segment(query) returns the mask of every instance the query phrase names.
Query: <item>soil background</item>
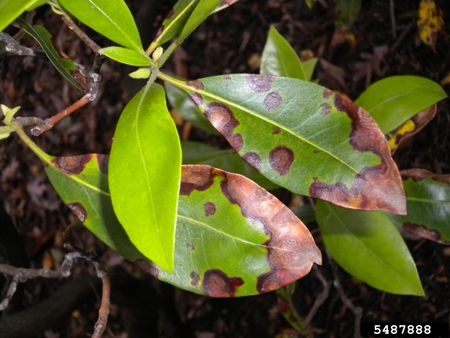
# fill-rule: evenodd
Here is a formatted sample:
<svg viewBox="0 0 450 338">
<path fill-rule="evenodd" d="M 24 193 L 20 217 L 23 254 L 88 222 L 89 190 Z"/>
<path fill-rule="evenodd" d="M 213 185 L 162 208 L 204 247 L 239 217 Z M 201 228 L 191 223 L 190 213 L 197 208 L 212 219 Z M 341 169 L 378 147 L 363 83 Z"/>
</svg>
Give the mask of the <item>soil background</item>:
<svg viewBox="0 0 450 338">
<path fill-rule="evenodd" d="M 0 214 L 0 260 L 16 266 L 58 268 L 66 251 L 65 242 L 95 257 L 110 271 L 112 282 L 112 311 L 105 337 L 195 337 L 199 338 L 240 337 L 297 337 L 281 315 L 275 294 L 227 300 L 205 298 L 177 289 L 153 279 L 105 248 L 92 236 L 78 225 L 75 218 L 60 201 L 47 180 L 41 162 L 13 136 L 0 144 L 0 194 L 4 210 Z M 337 22 L 336 4 L 332 1 L 322 0 L 310 11 L 301 0 L 242 0 L 229 9 L 213 16 L 189 38 L 165 69 L 181 77 L 194 78 L 227 73 L 258 72 L 259 60 L 270 24 L 275 26 L 303 57 L 312 54 L 321 58 L 315 74 L 320 84 L 344 93 L 354 100 L 371 83 L 386 76 L 408 74 L 420 75 L 441 82 L 450 71 L 450 1 L 436 1 L 444 13 L 446 29 L 439 37 L 434 51 L 419 41 L 417 29 L 418 1 L 363 0 L 362 9 L 351 28 L 355 43 L 343 41 Z M 426 294 L 425 298 L 391 295 L 378 291 L 354 279 L 324 257 L 324 265 L 297 283 L 297 290 L 294 296 L 295 306 L 305 317 L 322 291 L 321 276 L 330 286 L 330 292 L 310 323 L 315 337 L 350 337 L 354 335 L 355 316 L 332 283 L 338 279 L 348 301 L 363 309 L 362 321 L 449 321 L 450 277 L 450 250 L 446 246 L 425 241 L 407 241 L 416 263 Z M 37 279 L 20 286 L 10 306 L 0 316 L 0 337 L 85 337 L 93 331 L 101 292 L 99 282 L 89 275 L 90 265 L 79 263 L 71 279 L 59 281 Z M 71 155 L 89 153 L 108 153 L 115 125 L 123 108 L 141 84 L 126 77 L 131 68 L 107 61 L 100 70 L 103 79 L 100 98 L 36 140 L 49 153 L 56 155 Z M 77 100 L 80 96 L 62 80 L 44 57 L 2 56 L 0 60 L 0 102 L 9 106 L 22 106 L 22 115 L 46 118 Z M 450 112 L 448 100 L 439 104 L 437 117 L 410 142 L 395 154 L 400 169 L 425 168 L 440 174 L 450 172 Z M 90 67 L 94 55 L 45 7 L 36 12 L 35 22 L 43 24 L 52 32 L 57 48 L 80 64 Z M 138 22 L 145 44 L 150 40 L 174 1 L 134 1 L 128 2 Z M 226 147 L 225 141 L 193 129 L 188 138 Z M 320 248 L 324 249 L 317 225 L 308 224 Z M 281 189 L 276 195 L 289 205 L 292 196 Z M 106 47 L 110 43 L 86 29 L 99 44 Z M 5 294 L 9 282 L 0 276 L 1 295 Z M 181 122 L 180 133 L 187 128 Z"/>
</svg>

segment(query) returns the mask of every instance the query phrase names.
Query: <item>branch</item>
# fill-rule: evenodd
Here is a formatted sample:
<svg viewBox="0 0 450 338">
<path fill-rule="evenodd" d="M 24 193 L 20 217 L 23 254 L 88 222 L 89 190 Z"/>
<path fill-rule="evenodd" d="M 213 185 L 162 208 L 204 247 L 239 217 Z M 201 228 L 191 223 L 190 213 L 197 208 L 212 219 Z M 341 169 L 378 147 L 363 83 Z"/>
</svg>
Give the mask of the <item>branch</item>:
<svg viewBox="0 0 450 338">
<path fill-rule="evenodd" d="M 319 309 L 327 299 L 329 295 L 330 289 L 330 282 L 325 279 L 325 278 L 317 266 L 314 266 L 314 271 L 317 277 L 321 283 L 323 287 L 322 291 L 316 299 L 311 309 L 306 317 L 304 321 L 305 325 L 309 325 L 317 312 Z"/>
<path fill-rule="evenodd" d="M 50 279 L 61 278 L 66 278 L 70 276 L 75 259 L 83 259 L 90 262 L 94 267 L 98 278 L 102 280 L 103 289 L 102 290 L 102 296 L 98 319 L 95 325 L 92 338 L 101 338 L 103 333 L 106 328 L 108 320 L 110 304 L 110 299 L 111 283 L 105 272 L 100 268 L 99 263 L 88 257 L 84 256 L 77 252 L 67 253 L 61 266 L 60 271 L 49 270 L 45 269 L 32 269 L 18 268 L 5 264 L 0 264 L 0 273 L 13 277 L 13 279 L 9 287 L 5 298 L 0 304 L 0 311 L 6 309 L 15 293 L 19 283 L 24 283 L 28 280 L 36 278 L 46 278 Z"/>
</svg>

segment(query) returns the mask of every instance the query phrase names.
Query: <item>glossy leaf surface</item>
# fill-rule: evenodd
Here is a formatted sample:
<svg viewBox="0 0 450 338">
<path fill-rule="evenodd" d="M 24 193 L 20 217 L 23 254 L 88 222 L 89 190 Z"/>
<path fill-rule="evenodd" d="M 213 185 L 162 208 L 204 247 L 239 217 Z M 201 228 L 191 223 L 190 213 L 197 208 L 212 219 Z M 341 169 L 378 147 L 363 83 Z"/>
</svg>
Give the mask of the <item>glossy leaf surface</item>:
<svg viewBox="0 0 450 338">
<path fill-rule="evenodd" d="M 168 81 L 190 93 L 214 127 L 226 138 L 231 145 L 245 160 L 273 182 L 296 193 L 322 199 L 343 206 L 368 210 L 384 210 L 401 214 L 406 213 L 406 204 L 400 176 L 397 168 L 391 157 L 386 139 L 368 113 L 358 107 L 347 98 L 315 84 L 294 79 L 248 74 L 236 74 L 212 77 L 185 83 L 163 75 L 162 79 Z"/>
<path fill-rule="evenodd" d="M 306 227 L 293 215 L 291 211 L 274 197 L 251 181 L 239 175 L 231 174 L 205 166 L 183 166 L 181 193 L 178 215 L 177 235 L 174 273 L 169 275 L 153 265 L 140 254 L 130 241 L 114 215 L 108 190 L 106 173 L 107 157 L 100 155 L 85 155 L 72 157 L 60 157 L 53 160 L 54 166 L 47 168 L 49 178 L 62 199 L 91 231 L 109 246 L 157 277 L 181 288 L 197 293 L 217 297 L 245 296 L 271 291 L 302 277 L 308 273 L 313 263 L 321 264 L 321 255 Z"/>
<path fill-rule="evenodd" d="M 404 179 L 404 186 L 407 196 L 407 202 L 408 212 L 406 216 L 402 217 L 402 222 L 405 230 L 420 236 L 434 241 L 450 243 L 450 175 L 438 175 L 422 169 L 402 170 L 402 175 Z"/>
<path fill-rule="evenodd" d="M 433 81 L 426 78 L 415 76 L 394 76 L 377 81 L 367 88 L 355 102 L 364 109 L 369 112 L 385 134 L 398 128 L 403 123 L 410 119 L 416 114 L 427 109 L 448 96 L 440 85 Z"/>
<path fill-rule="evenodd" d="M 121 63 L 133 66 L 143 67 L 147 67 L 151 66 L 151 60 L 143 51 L 141 52 L 126 48 L 114 46 L 108 47 L 100 49 L 100 53 L 113 60 Z"/>
<path fill-rule="evenodd" d="M 195 142 L 182 142 L 183 156 L 183 164 L 204 164 L 230 172 L 240 174 L 245 176 L 262 186 L 268 190 L 276 189 L 278 186 L 268 180 L 255 169 L 249 165 L 232 149 L 220 149 L 203 143 Z"/>
<path fill-rule="evenodd" d="M 81 91 L 84 91 L 79 82 L 76 81 L 74 77 L 74 73 L 78 71 L 78 67 L 71 60 L 63 59 L 53 45 L 52 41 L 52 37 L 48 30 L 42 26 L 33 26 L 28 23 L 22 19 L 17 20 L 24 31 L 28 34 L 38 43 L 52 64 L 55 68 L 63 77 L 67 81 L 74 87 Z"/>
<path fill-rule="evenodd" d="M 131 13 L 124 0 L 58 0 L 61 5 L 70 13 L 83 23 L 109 39 L 125 47 L 138 51 L 142 51 L 142 45 L 139 33 L 135 22 Z"/>
<path fill-rule="evenodd" d="M 212 134 L 219 134 L 202 113 L 195 103 L 194 103 L 189 95 L 184 91 L 168 83 L 165 83 L 165 88 L 168 100 L 171 106 L 183 119 L 199 129 Z"/>
<path fill-rule="evenodd" d="M 222 0 L 199 0 L 198 3 L 192 12 L 182 29 L 178 37 L 179 40 L 182 41 L 190 35 L 200 24 L 204 22 L 209 15 L 213 13 L 216 8 L 222 3 Z"/>
<path fill-rule="evenodd" d="M 177 129 L 167 109 L 164 90 L 161 86 L 154 84 L 150 87 L 146 86 L 131 100 L 122 113 L 117 125 L 112 146 L 109 170 L 109 184 L 115 213 L 134 245 L 147 257 L 167 272 L 172 272 L 174 264 L 174 253 L 176 214 L 180 182 L 181 150 Z"/>
<path fill-rule="evenodd" d="M 396 151 L 401 145 L 403 143 L 422 130 L 435 116 L 437 112 L 437 107 L 438 106 L 434 105 L 426 110 L 417 114 L 411 119 L 402 124 L 401 126 L 386 135 L 392 153 Z"/>
<path fill-rule="evenodd" d="M 164 20 L 158 33 L 154 45 L 156 47 L 161 45 L 177 37 L 183 28 L 185 24 L 198 2 L 198 0 L 179 0 L 174 6 Z"/>
<path fill-rule="evenodd" d="M 316 206 L 316 218 L 320 228 L 322 237 L 328 252 L 341 267 L 353 276 L 380 290 L 396 294 L 424 296 L 424 292 L 417 271 L 414 261 L 404 241 L 396 227 L 388 216 L 381 212 L 366 212 L 340 208 L 324 202 L 319 202 Z"/>
<path fill-rule="evenodd" d="M 307 274 L 314 263 L 321 264 L 321 254 L 308 230 L 288 208 L 268 192 L 243 176 L 232 174 L 205 166 L 183 166 L 183 171 L 178 212 L 176 261 L 185 263 L 176 266 L 173 276 L 162 272 L 158 276 L 171 283 L 195 292 L 199 291 L 211 297 L 228 297 L 249 295 L 268 292 L 290 283 Z M 191 282 L 186 285 L 186 279 Z"/>
<path fill-rule="evenodd" d="M 268 75 L 276 75 L 294 78 L 302 80 L 307 80 L 304 68 L 300 59 L 295 51 L 286 39 L 277 31 L 275 27 L 271 26 L 268 35 L 262 56 L 261 63 L 261 74 Z"/>
<path fill-rule="evenodd" d="M 2 31 L 16 19 L 24 12 L 29 8 L 35 4 L 39 0 L 0 0 L 0 31 Z"/>
</svg>

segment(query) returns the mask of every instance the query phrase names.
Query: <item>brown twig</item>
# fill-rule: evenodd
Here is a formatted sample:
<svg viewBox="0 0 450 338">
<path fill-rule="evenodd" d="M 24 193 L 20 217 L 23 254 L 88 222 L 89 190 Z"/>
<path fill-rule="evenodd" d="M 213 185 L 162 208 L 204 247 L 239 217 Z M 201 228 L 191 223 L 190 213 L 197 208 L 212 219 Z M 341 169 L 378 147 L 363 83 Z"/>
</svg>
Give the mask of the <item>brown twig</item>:
<svg viewBox="0 0 450 338">
<path fill-rule="evenodd" d="M 6 309 L 14 295 L 17 289 L 18 284 L 34 278 L 48 278 L 52 279 L 57 278 L 66 278 L 70 276 L 75 259 L 83 259 L 92 263 L 96 271 L 97 277 L 102 280 L 103 285 L 101 303 L 99 310 L 99 316 L 94 328 L 93 338 L 101 338 L 107 325 L 109 313 L 111 284 L 109 279 L 104 271 L 102 270 L 97 262 L 88 257 L 84 256 L 77 252 L 67 253 L 59 271 L 43 269 L 31 269 L 19 268 L 0 263 L 0 273 L 13 277 L 13 279 L 9 287 L 6 295 L 4 299 L 0 304 L 0 311 Z"/>
<path fill-rule="evenodd" d="M 304 321 L 305 325 L 309 325 L 317 312 L 319 309 L 321 307 L 328 297 L 330 292 L 330 282 L 326 280 L 326 279 L 320 271 L 315 265 L 314 267 L 314 271 L 317 277 L 321 283 L 323 287 L 323 289 L 319 296 L 316 299 L 311 309 L 306 317 Z"/>
<path fill-rule="evenodd" d="M 92 40 L 87 34 L 82 31 L 68 15 L 64 14 L 62 14 L 62 16 L 63 20 L 67 27 L 75 33 L 83 43 L 84 43 L 96 54 L 98 54 L 101 47 Z"/>
<path fill-rule="evenodd" d="M 95 72 L 90 72 L 87 74 L 88 84 L 88 92 L 84 96 L 74 103 L 68 107 L 56 114 L 49 118 L 42 121 L 30 130 L 33 136 L 39 136 L 53 128 L 56 124 L 60 122 L 90 102 L 94 101 L 97 97 L 99 91 L 101 78 L 99 74 Z"/>
<path fill-rule="evenodd" d="M 346 307 L 353 313 L 355 318 L 354 325 L 354 338 L 361 338 L 361 322 L 363 311 L 361 307 L 356 307 L 353 303 L 343 290 L 342 286 L 338 277 L 338 272 L 336 266 L 329 255 L 327 255 L 331 266 L 334 277 L 333 285 L 337 290 L 341 300 Z"/>
<path fill-rule="evenodd" d="M 394 4 L 394 0 L 390 0 L 390 12 L 391 26 L 393 39 L 395 39 L 397 38 L 396 27 L 395 10 Z"/>
</svg>

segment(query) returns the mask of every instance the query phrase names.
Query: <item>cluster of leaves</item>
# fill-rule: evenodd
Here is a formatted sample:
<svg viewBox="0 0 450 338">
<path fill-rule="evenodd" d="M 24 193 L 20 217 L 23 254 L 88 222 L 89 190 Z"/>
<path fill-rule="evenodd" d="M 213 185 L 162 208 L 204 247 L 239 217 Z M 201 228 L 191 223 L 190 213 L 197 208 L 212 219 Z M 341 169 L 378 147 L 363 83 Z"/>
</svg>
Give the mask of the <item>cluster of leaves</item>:
<svg viewBox="0 0 450 338">
<path fill-rule="evenodd" d="M 14 131 L 45 163 L 49 179 L 61 197 L 88 229 L 111 248 L 163 280 L 185 289 L 215 297 L 245 296 L 275 290 L 307 274 L 314 263 L 321 264 L 321 254 L 306 226 L 284 205 L 267 191 L 278 187 L 320 200 L 315 207 L 315 215 L 328 253 L 349 273 L 375 287 L 392 293 L 422 295 L 423 291 L 415 264 L 398 230 L 403 225 L 417 234 L 444 242 L 450 241 L 448 225 L 450 187 L 448 178 L 421 171 L 403 172 L 404 184 L 391 154 L 403 141 L 421 129 L 436 113 L 435 104 L 447 96 L 441 87 L 430 80 L 409 76 L 392 77 L 373 84 L 355 102 L 312 81 L 317 58 L 302 63 L 289 43 L 272 27 L 262 57 L 261 74 L 227 74 L 189 81 L 174 78 L 161 71 L 161 67 L 179 45 L 210 15 L 237 1 L 178 0 L 150 47 L 144 49 L 134 20 L 124 0 L 52 0 L 48 3 L 58 15 L 72 16 L 117 44 L 100 49 L 99 53 L 116 61 L 141 68 L 130 75 L 135 78 L 148 78 L 147 83 L 126 106 L 117 125 L 110 156 L 95 154 L 66 157 L 53 157 L 40 150 L 22 130 L 19 120 L 5 117 L 5 134 Z M 205 132 L 220 133 L 229 143 L 233 150 L 222 150 L 192 142 L 181 144 L 175 124 L 167 108 L 166 95 L 179 114 Z M 19 18 L 18 24 L 38 42 L 61 73 L 73 78 L 73 65 L 55 55 L 46 31 Z M 9 12 L 0 26 L 4 28 L 24 11 L 39 2 L 4 0 Z M 165 88 L 155 83 L 157 77 L 165 82 Z"/>
</svg>

